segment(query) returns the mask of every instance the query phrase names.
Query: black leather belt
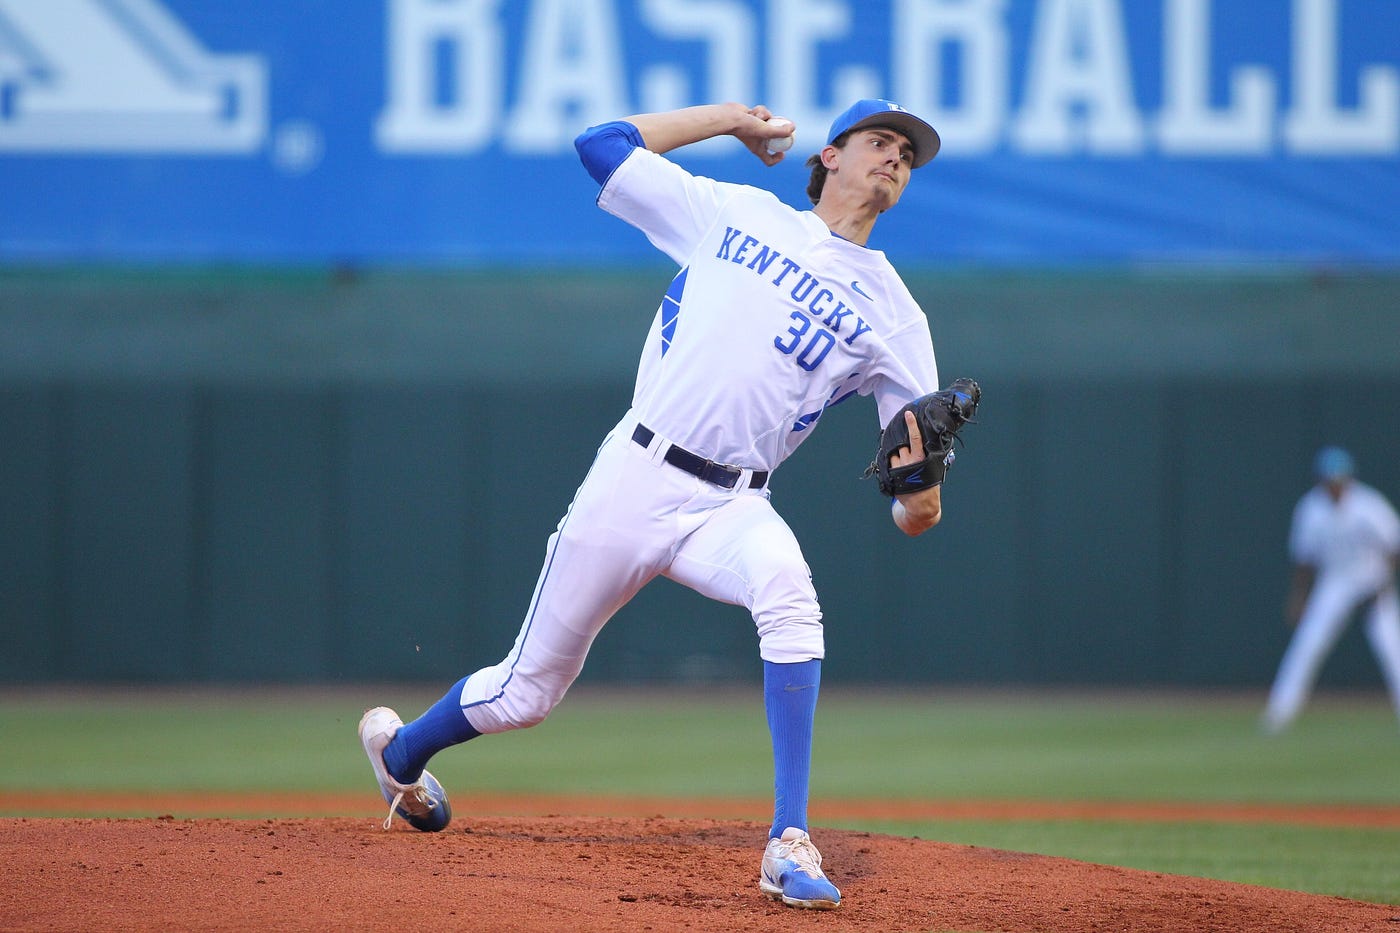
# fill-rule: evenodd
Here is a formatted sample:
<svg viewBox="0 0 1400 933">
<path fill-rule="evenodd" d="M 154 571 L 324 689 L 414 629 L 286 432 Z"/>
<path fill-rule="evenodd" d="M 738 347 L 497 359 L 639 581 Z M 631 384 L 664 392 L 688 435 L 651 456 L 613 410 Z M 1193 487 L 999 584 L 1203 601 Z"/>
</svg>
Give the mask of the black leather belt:
<svg viewBox="0 0 1400 933">
<path fill-rule="evenodd" d="M 672 443 L 663 457 L 666 462 L 709 483 L 728 489 L 734 489 L 742 474 L 741 469 L 707 460 Z M 655 437 L 655 432 L 638 423 L 632 436 L 633 441 L 644 448 L 648 448 Z M 760 489 L 767 483 L 768 471 L 752 471 L 747 488 Z"/>
</svg>

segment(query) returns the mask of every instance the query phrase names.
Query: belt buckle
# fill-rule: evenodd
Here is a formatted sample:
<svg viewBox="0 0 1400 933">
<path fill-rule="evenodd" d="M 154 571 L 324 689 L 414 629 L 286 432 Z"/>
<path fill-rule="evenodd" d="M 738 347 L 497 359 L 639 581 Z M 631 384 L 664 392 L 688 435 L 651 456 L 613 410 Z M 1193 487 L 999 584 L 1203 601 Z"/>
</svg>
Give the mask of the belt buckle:
<svg viewBox="0 0 1400 933">
<path fill-rule="evenodd" d="M 731 489 L 735 488 L 742 471 L 732 469 L 712 461 L 706 460 L 700 474 L 701 479 L 726 489 Z"/>
</svg>

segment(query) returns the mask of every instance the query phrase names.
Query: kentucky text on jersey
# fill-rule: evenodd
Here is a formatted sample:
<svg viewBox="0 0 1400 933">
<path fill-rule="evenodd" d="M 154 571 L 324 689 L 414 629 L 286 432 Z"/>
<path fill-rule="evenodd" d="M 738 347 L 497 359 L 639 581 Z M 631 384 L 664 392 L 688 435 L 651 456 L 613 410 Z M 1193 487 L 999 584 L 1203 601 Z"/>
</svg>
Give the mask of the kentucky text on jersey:
<svg viewBox="0 0 1400 933">
<path fill-rule="evenodd" d="M 742 265 L 764 277 L 776 261 L 778 269 L 775 277 L 770 280 L 773 286 L 782 288 L 791 274 L 801 274 L 790 290 L 790 296 L 798 305 L 806 307 L 823 325 L 840 334 L 847 323 L 854 328 L 843 340 L 849 346 L 863 334 L 871 330 L 870 326 L 829 289 L 823 286 L 820 279 L 808 272 L 802 270 L 800 265 L 753 237 L 736 228 L 727 226 L 724 237 L 716 254 L 716 258 Z"/>
</svg>

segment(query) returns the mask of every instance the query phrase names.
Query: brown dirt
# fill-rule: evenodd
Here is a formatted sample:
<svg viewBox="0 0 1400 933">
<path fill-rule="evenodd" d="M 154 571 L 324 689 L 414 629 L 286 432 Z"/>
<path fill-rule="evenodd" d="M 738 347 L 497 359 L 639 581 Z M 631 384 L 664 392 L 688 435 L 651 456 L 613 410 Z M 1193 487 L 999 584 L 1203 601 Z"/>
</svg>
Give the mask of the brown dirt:
<svg viewBox="0 0 1400 933">
<path fill-rule="evenodd" d="M 28 795 L 28 812 L 158 812 L 164 815 L 136 819 L 31 817 L 0 820 L 0 928 L 7 930 L 281 930 L 666 931 L 985 931 L 989 933 L 1299 933 L 1400 932 L 1399 907 L 967 846 L 817 827 L 813 832 L 845 902 L 833 912 L 797 911 L 774 903 L 756 889 L 757 862 L 767 825 L 703 815 L 732 812 L 741 802 L 476 798 L 458 803 L 454 824 L 441 834 L 419 834 L 397 820 L 392 832 L 381 831 L 372 800 L 329 797 L 314 806 L 289 798 L 64 798 L 47 801 Z M 842 806 L 840 815 L 1010 816 L 1268 820 L 1283 815 L 1267 808 L 1112 805 L 873 803 Z M 1289 807 L 1285 821 L 1394 826 L 1400 814 L 1388 809 L 1300 811 Z M 186 818 L 176 813 L 299 812 L 317 818 L 266 819 Z M 21 799 L 0 794 L 0 811 L 16 812 Z M 505 810 L 517 815 L 467 818 L 465 814 Z"/>
</svg>

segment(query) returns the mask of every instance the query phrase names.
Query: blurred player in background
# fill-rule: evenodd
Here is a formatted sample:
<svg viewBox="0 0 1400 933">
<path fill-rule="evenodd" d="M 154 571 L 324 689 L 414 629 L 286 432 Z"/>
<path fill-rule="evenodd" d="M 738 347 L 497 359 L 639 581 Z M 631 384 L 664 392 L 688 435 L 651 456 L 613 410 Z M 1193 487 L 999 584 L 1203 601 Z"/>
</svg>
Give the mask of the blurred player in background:
<svg viewBox="0 0 1400 933">
<path fill-rule="evenodd" d="M 748 608 L 756 625 L 774 764 L 775 815 L 760 868 L 760 890 L 794 907 L 832 908 L 841 901 L 808 834 L 807 811 L 812 735 L 824 647 L 822 614 L 802 550 L 769 499 L 769 477 L 811 432 L 826 408 L 856 394 L 874 396 L 882 427 L 908 402 L 937 388 L 937 370 L 928 321 L 882 252 L 865 246 L 879 216 L 898 202 L 915 169 L 935 157 L 940 139 L 928 123 L 888 101 L 862 100 L 837 117 L 820 152 L 809 160 L 808 211 L 796 211 L 765 190 L 695 176 L 662 154 L 713 137 L 734 136 L 769 167 L 781 161 L 794 127 L 761 107 L 721 104 L 637 116 L 590 128 L 575 141 L 583 163 L 600 187 L 597 205 L 640 230 L 680 267 L 654 317 L 641 359 L 631 408 L 608 436 L 547 548 L 543 568 L 515 645 L 501 662 L 461 679 L 440 701 L 407 726 L 386 706 L 369 710 L 360 724 L 361 740 L 390 809 L 421 830 L 441 830 L 450 818 L 446 794 L 424 767 L 437 751 L 482 735 L 527 727 L 542 721 L 578 676 L 592 642 L 611 616 L 652 579 L 663 575 L 714 599 Z M 905 534 L 920 535 L 941 519 L 941 486 L 894 496 L 891 517 Z M 547 409 L 538 411 L 538 424 L 523 418 L 522 456 L 553 476 Z M 924 452 L 912 414 L 910 443 L 891 458 L 897 466 L 924 462 Z M 818 508 L 847 508 L 850 490 L 835 490 Z"/>
<path fill-rule="evenodd" d="M 1396 712 L 1400 716 L 1400 612 L 1396 584 L 1397 556 L 1400 552 L 1400 520 L 1390 502 L 1375 489 L 1356 480 L 1352 455 L 1337 446 L 1320 449 L 1313 464 L 1317 483 L 1296 503 L 1288 546 L 1295 567 L 1286 606 L 1287 622 L 1297 627 L 1282 660 L 1267 703 L 1262 726 L 1269 733 L 1282 732 L 1296 719 L 1309 697 L 1322 664 L 1358 609 L 1365 616 L 1365 631 L 1380 666 Z"/>
</svg>

